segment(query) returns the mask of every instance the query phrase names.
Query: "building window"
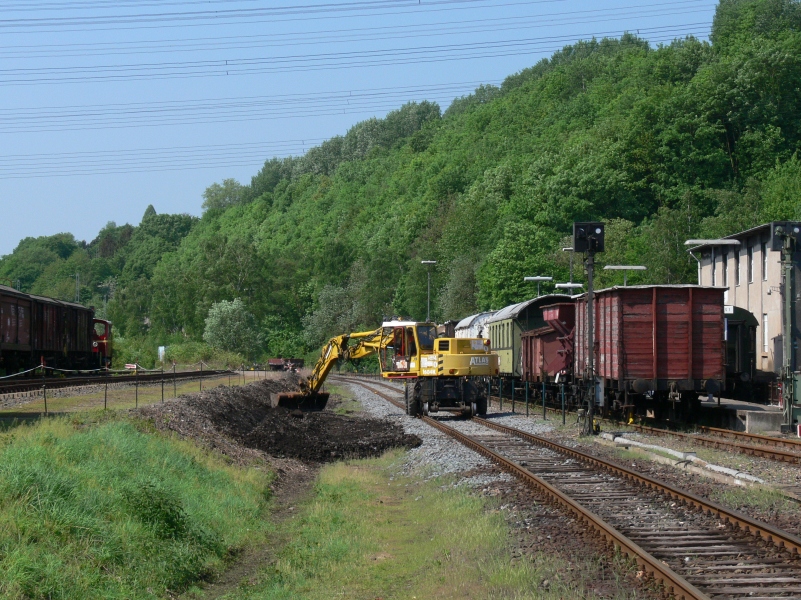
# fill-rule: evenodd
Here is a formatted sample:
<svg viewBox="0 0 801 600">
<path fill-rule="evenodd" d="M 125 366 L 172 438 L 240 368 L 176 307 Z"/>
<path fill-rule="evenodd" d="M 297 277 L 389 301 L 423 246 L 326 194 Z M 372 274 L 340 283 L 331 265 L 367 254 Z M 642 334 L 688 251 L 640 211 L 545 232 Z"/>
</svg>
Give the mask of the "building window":
<svg viewBox="0 0 801 600">
<path fill-rule="evenodd" d="M 747 280 L 749 284 L 753 282 L 753 266 L 754 268 L 753 246 L 749 245 L 747 252 Z"/>
<path fill-rule="evenodd" d="M 722 266 L 723 284 L 724 287 L 729 287 L 729 279 L 728 256 L 728 249 L 723 249 L 721 255 Z"/>
<path fill-rule="evenodd" d="M 763 332 L 763 352 L 766 353 L 769 351 L 769 344 L 768 321 L 768 314 L 763 314 L 762 324 Z"/>
<path fill-rule="evenodd" d="M 765 241 L 763 241 L 760 248 L 762 257 L 762 277 L 763 281 L 767 281 L 768 260 L 767 245 Z"/>
<path fill-rule="evenodd" d="M 716 272 L 716 259 L 714 246 L 711 250 L 711 284 L 713 287 L 716 286 L 716 279 L 717 281 Z"/>
<path fill-rule="evenodd" d="M 734 268 L 735 266 L 735 282 L 738 287 L 741 282 L 740 267 L 740 251 L 738 247 L 734 252 L 735 263 Z"/>
</svg>

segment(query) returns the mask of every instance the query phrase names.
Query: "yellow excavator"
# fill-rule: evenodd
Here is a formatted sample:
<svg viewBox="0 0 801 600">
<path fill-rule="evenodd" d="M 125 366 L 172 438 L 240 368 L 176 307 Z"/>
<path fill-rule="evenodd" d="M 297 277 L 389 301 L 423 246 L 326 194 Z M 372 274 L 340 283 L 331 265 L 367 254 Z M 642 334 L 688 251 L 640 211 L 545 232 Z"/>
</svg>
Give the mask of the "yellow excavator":
<svg viewBox="0 0 801 600">
<path fill-rule="evenodd" d="M 332 338 L 324 347 L 301 393 L 291 395 L 281 394 L 281 405 L 297 402 L 299 406 L 318 407 L 327 401 L 327 395 L 320 392 L 325 379 L 338 361 L 360 359 L 377 353 L 382 377 L 404 382 L 407 415 L 416 416 L 441 411 L 458 412 L 469 416 L 487 414 L 487 391 L 486 378 L 499 374 L 499 357 L 491 351 L 489 340 L 481 338 L 438 338 L 435 323 L 395 320 L 384 322 L 381 327 L 372 331 L 345 334 Z"/>
</svg>

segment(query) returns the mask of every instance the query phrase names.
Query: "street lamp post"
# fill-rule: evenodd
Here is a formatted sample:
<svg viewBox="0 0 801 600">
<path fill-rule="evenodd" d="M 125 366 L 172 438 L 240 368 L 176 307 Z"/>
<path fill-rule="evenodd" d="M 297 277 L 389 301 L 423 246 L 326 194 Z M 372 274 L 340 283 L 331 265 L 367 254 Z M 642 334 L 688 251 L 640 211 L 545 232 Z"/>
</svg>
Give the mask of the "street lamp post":
<svg viewBox="0 0 801 600">
<path fill-rule="evenodd" d="M 627 286 L 627 271 L 629 270 L 642 271 L 647 270 L 647 267 L 639 265 L 606 265 L 603 270 L 622 270 L 624 273 L 624 286 Z"/>
<path fill-rule="evenodd" d="M 431 265 L 436 265 L 438 261 L 432 260 L 422 260 L 421 264 L 427 265 L 427 313 L 426 322 L 430 322 L 430 279 Z"/>
<path fill-rule="evenodd" d="M 569 280 L 572 285 L 573 281 L 573 256 L 574 248 L 572 247 L 563 247 L 562 250 L 564 252 L 570 252 L 570 280 Z"/>
<path fill-rule="evenodd" d="M 524 277 L 524 282 L 537 282 L 537 296 L 540 296 L 540 282 L 552 281 L 554 277 L 546 276 L 531 276 L 529 277 Z"/>
</svg>

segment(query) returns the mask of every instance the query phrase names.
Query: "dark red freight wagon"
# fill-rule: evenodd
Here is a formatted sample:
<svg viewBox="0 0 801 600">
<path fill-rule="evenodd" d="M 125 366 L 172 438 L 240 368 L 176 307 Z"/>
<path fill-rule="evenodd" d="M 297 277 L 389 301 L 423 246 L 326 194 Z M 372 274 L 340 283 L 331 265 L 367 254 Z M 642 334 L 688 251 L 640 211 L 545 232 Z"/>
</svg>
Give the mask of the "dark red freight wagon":
<svg viewBox="0 0 801 600">
<path fill-rule="evenodd" d="M 9 287 L 0 285 L 0 373 L 10 374 L 31 369 L 43 363 L 47 366 L 69 370 L 105 367 L 111 363 L 111 322 L 94 318 L 94 310 L 75 303 L 26 294 Z"/>
<path fill-rule="evenodd" d="M 575 324 L 575 305 L 572 301 L 546 306 L 541 309 L 546 326 L 523 333 L 521 337 L 522 345 L 523 380 L 531 383 L 550 382 L 559 383 L 567 380 L 571 377 L 573 369 L 573 332 Z"/>
<path fill-rule="evenodd" d="M 661 412 L 666 409 L 684 413 L 696 402 L 700 393 L 718 393 L 725 379 L 723 289 L 689 285 L 614 287 L 595 292 L 595 371 L 597 379 L 597 400 L 605 409 L 644 406 L 651 412 Z M 576 380 L 588 381 L 587 304 L 585 295 L 576 301 L 575 355 L 574 372 Z"/>
</svg>

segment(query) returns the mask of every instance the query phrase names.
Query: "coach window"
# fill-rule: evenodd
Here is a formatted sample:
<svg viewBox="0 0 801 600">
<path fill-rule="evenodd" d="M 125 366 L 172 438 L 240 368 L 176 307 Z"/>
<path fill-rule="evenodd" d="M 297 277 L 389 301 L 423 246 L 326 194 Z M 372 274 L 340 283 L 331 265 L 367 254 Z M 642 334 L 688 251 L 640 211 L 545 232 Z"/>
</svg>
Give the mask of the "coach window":
<svg viewBox="0 0 801 600">
<path fill-rule="evenodd" d="M 749 244 L 747 251 L 747 280 L 749 284 L 753 282 L 753 266 L 754 268 L 753 246 Z"/>
<path fill-rule="evenodd" d="M 735 259 L 734 263 L 735 273 L 735 283 L 738 287 L 741 283 L 740 268 L 740 251 L 736 248 L 734 251 L 734 259 Z"/>
<path fill-rule="evenodd" d="M 765 241 L 761 242 L 760 250 L 762 258 L 762 280 L 767 281 L 768 260 L 767 245 Z"/>
</svg>

